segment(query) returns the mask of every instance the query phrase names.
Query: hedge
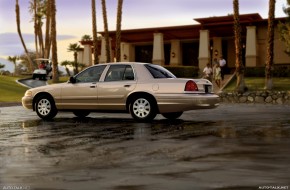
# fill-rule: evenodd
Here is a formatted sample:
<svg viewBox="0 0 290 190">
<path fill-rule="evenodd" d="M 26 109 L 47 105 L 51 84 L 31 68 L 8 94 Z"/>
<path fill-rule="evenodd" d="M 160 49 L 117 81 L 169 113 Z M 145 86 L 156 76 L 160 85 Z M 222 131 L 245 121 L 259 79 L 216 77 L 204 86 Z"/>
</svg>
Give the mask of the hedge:
<svg viewBox="0 0 290 190">
<path fill-rule="evenodd" d="M 194 66 L 165 66 L 166 70 L 167 69 L 175 75 L 176 77 L 181 78 L 197 78 L 199 75 L 199 68 Z"/>
<path fill-rule="evenodd" d="M 290 77 L 290 65 L 288 64 L 286 65 L 274 65 L 273 68 L 273 77 Z M 247 67 L 245 71 L 245 76 L 248 77 L 265 77 L 265 67 Z"/>
</svg>

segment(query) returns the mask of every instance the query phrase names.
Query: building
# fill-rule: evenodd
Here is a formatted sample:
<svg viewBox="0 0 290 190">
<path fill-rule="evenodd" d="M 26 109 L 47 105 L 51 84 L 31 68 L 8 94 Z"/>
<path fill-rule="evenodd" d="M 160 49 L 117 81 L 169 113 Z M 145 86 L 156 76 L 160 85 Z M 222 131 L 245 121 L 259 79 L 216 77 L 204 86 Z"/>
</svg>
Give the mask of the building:
<svg viewBox="0 0 290 190">
<path fill-rule="evenodd" d="M 215 58 L 222 56 L 226 59 L 229 68 L 235 68 L 235 54 L 233 24 L 233 15 L 204 18 L 193 19 L 199 23 L 194 25 L 151 28 L 122 30 L 121 41 L 121 61 L 126 61 L 147 62 L 161 65 L 180 66 L 197 66 L 200 68 L 204 68 L 206 64 Z M 243 62 L 246 67 L 255 67 L 264 66 L 266 62 L 267 30 L 268 24 L 267 19 L 263 19 L 259 14 L 247 14 L 239 16 L 242 30 L 243 56 Z M 277 25 L 279 21 L 285 21 L 285 18 L 276 18 L 275 27 L 274 54 L 274 64 L 290 64 L 290 57 L 284 51 L 286 48 L 283 42 L 279 41 L 279 35 L 277 29 Z M 83 59 L 82 63 L 92 64 L 92 52 L 91 48 L 92 44 L 87 42 L 83 43 L 81 42 L 84 46 L 84 50 L 79 57 Z M 106 53 L 105 50 L 105 42 L 103 38 L 100 47 L 100 63 L 105 62 Z M 109 33 L 111 42 L 112 56 L 114 58 L 115 34 L 115 30 Z M 103 32 L 99 34 L 105 35 Z"/>
</svg>

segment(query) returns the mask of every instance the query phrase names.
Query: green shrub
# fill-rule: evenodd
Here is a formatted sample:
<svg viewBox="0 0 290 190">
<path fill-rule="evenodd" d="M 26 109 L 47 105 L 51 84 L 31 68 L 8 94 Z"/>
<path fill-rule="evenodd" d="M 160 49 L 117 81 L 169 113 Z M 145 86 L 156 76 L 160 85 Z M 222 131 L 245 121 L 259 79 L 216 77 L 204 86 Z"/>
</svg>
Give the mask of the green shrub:
<svg viewBox="0 0 290 190">
<path fill-rule="evenodd" d="M 245 70 L 245 77 L 264 77 L 265 75 L 265 67 L 247 67 Z"/>
<path fill-rule="evenodd" d="M 199 69 L 198 67 L 192 66 L 165 66 L 166 70 L 167 69 L 175 75 L 176 77 L 181 78 L 194 78 L 198 77 Z"/>
<path fill-rule="evenodd" d="M 290 65 L 286 64 L 288 65 L 274 65 L 273 68 L 273 77 L 290 77 Z M 245 71 L 245 77 L 265 77 L 265 67 L 247 67 Z"/>
</svg>

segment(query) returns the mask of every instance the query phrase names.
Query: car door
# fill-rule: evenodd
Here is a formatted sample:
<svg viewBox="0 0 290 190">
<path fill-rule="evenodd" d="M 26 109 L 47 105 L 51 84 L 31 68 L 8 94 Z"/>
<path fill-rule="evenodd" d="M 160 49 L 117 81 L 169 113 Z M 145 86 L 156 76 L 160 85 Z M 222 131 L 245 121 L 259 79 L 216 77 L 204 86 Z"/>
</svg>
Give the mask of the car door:
<svg viewBox="0 0 290 190">
<path fill-rule="evenodd" d="M 73 78 L 74 82 L 70 82 L 67 84 L 63 86 L 61 93 L 61 99 L 62 109 L 98 109 L 97 102 L 97 96 L 98 86 L 99 80 L 106 66 L 104 65 L 101 65 L 97 66 L 91 67 L 78 74 L 78 75 Z"/>
<path fill-rule="evenodd" d="M 98 86 L 98 104 L 100 109 L 105 110 L 125 110 L 126 108 L 126 99 L 129 93 L 135 89 L 136 83 L 134 71 L 131 65 L 121 64 L 117 64 L 119 65 L 111 65 L 107 71 L 103 82 L 100 82 Z"/>
</svg>

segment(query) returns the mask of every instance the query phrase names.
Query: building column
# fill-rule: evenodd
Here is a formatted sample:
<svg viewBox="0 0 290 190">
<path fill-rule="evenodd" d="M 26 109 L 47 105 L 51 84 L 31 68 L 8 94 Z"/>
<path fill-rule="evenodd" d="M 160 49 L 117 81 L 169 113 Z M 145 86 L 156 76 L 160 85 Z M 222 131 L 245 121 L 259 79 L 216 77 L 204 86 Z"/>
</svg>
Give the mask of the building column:
<svg viewBox="0 0 290 190">
<path fill-rule="evenodd" d="M 107 62 L 106 55 L 106 41 L 104 37 L 102 37 L 101 46 L 101 53 L 99 62 L 101 63 L 105 63 Z M 112 58 L 112 54 L 111 41 L 111 37 L 109 40 L 110 48 L 111 56 L 110 54 L 111 58 L 111 62 L 113 61 Z"/>
<path fill-rule="evenodd" d="M 92 65 L 92 49 L 90 44 L 85 44 L 84 47 L 83 60 L 83 64 L 87 64 L 85 65 L 90 66 Z"/>
<path fill-rule="evenodd" d="M 161 33 L 154 33 L 153 51 L 153 54 L 152 63 L 160 65 L 164 65 L 165 61 L 164 54 L 164 47 L 163 34 Z"/>
<path fill-rule="evenodd" d="M 171 46 L 170 61 L 170 65 L 182 65 L 181 60 L 182 56 L 181 55 L 180 40 L 172 40 L 171 42 Z"/>
<path fill-rule="evenodd" d="M 257 65 L 257 45 L 256 30 L 256 26 L 247 26 L 246 46 L 246 67 L 256 67 Z"/>
<path fill-rule="evenodd" d="M 199 47 L 199 70 L 202 72 L 203 69 L 209 61 L 210 57 L 209 46 L 210 45 L 209 38 L 209 30 L 200 30 L 200 34 Z"/>
<path fill-rule="evenodd" d="M 129 43 L 126 43 L 122 42 L 121 45 L 121 62 L 133 62 L 135 59 L 135 53 L 133 45 Z"/>
<path fill-rule="evenodd" d="M 83 60 L 84 55 L 84 51 L 78 51 L 77 54 L 77 62 L 80 63 L 84 63 Z"/>
</svg>

